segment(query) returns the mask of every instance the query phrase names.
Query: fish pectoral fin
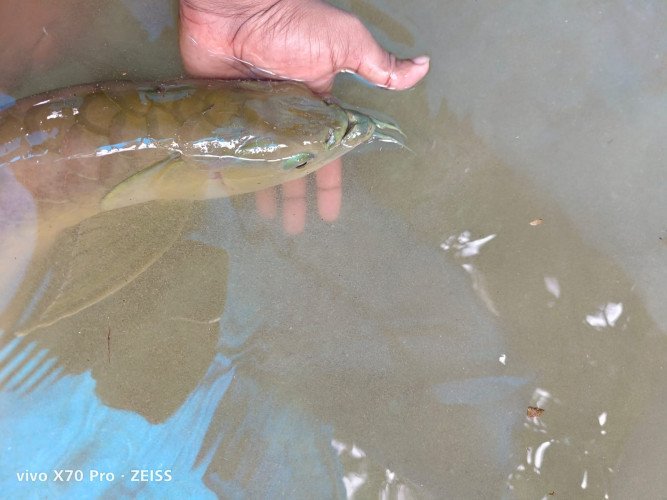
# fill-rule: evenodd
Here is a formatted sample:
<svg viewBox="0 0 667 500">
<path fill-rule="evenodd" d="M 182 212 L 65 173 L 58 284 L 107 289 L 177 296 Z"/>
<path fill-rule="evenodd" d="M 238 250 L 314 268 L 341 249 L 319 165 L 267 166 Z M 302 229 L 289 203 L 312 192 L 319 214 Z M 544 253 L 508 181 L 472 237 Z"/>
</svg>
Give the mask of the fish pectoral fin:
<svg viewBox="0 0 667 500">
<path fill-rule="evenodd" d="M 132 175 L 115 186 L 101 199 L 101 207 L 103 211 L 111 210 L 158 199 L 179 199 L 173 188 L 169 190 L 169 184 L 162 181 L 174 171 L 187 166 L 179 153 L 175 153 Z"/>
<path fill-rule="evenodd" d="M 171 201 L 155 205 L 147 205 L 127 207 L 111 212 L 103 212 L 65 231 L 59 238 L 47 259 L 49 276 L 37 301 L 32 307 L 25 320 L 11 326 L 15 335 L 24 335 L 38 329 L 53 325 L 113 296 L 117 292 L 133 282 L 165 254 L 179 239 L 189 219 L 192 208 L 192 203 Z"/>
</svg>

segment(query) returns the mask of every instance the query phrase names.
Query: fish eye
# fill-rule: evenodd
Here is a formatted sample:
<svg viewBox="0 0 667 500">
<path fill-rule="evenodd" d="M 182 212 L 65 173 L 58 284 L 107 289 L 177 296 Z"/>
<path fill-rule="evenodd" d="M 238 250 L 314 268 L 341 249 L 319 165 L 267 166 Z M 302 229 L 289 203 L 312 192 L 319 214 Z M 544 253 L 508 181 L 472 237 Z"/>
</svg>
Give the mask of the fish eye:
<svg viewBox="0 0 667 500">
<path fill-rule="evenodd" d="M 314 156 L 309 153 L 301 153 L 293 156 L 285 160 L 284 159 L 283 168 L 284 170 L 299 169 L 304 168 L 308 163 Z"/>
</svg>

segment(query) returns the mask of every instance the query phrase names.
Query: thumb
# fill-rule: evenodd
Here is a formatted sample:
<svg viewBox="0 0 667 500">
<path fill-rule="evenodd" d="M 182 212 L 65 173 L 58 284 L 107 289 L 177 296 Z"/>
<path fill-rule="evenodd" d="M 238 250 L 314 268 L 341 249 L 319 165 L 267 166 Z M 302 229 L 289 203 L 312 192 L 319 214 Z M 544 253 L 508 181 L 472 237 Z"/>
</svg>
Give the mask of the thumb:
<svg viewBox="0 0 667 500">
<path fill-rule="evenodd" d="M 394 54 L 387 51 L 374 39 L 372 35 L 360 21 L 356 20 L 350 27 L 346 41 L 348 45 L 344 59 L 338 61 L 339 65 L 338 71 L 352 71 L 373 84 L 386 88 L 400 90 L 412 87 L 418 83 L 428 72 L 431 59 L 427 56 L 420 56 L 413 59 L 399 59 Z"/>
</svg>

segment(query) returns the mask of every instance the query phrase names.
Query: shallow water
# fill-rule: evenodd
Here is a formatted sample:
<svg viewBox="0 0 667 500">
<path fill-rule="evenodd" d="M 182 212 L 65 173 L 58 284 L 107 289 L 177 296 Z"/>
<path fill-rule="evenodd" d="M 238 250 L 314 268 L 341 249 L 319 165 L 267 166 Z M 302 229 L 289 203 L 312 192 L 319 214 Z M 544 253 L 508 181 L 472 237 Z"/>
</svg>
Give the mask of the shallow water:
<svg viewBox="0 0 667 500">
<path fill-rule="evenodd" d="M 657 2 L 628 7 L 625 3 L 563 4 L 537 9 L 527 2 L 443 2 L 438 4 L 354 1 L 343 5 L 362 16 L 382 42 L 402 54 L 431 53 L 432 71 L 420 87 L 400 94 L 367 88 L 348 76 L 339 80 L 334 93 L 346 101 L 394 116 L 408 135 L 413 152 L 371 149 L 345 157 L 343 210 L 338 221 L 326 225 L 310 210 L 305 233 L 295 237 L 284 234 L 279 220 L 265 221 L 256 213 L 252 196 L 198 204 L 178 239 L 151 268 L 110 298 L 24 338 L 0 338 L 0 425 L 0 485 L 13 496 L 111 495 L 257 497 L 452 498 L 659 497 L 664 490 L 661 459 L 667 435 L 659 425 L 663 403 L 667 284 L 667 239 L 664 160 L 665 8 Z M 9 91 L 14 98 L 66 84 L 116 77 L 157 78 L 179 74 L 173 9 L 156 1 L 71 4 L 93 22 L 70 30 L 64 17 L 48 24 L 28 15 L 25 30 L 39 38 L 38 49 L 53 35 L 59 64 L 22 65 Z M 171 470 L 172 481 L 131 482 L 132 469 Z M 172 220 L 179 207 L 155 205 L 145 215 L 154 227 Z M 54 482 L 52 469 L 82 470 L 83 481 Z M 46 482 L 19 482 L 17 472 L 47 472 Z M 15 286 L 22 269 L 5 261 L 2 274 Z M 114 481 L 90 481 L 90 471 L 114 472 Z M 546 410 L 539 418 L 527 418 L 528 405 Z"/>
</svg>

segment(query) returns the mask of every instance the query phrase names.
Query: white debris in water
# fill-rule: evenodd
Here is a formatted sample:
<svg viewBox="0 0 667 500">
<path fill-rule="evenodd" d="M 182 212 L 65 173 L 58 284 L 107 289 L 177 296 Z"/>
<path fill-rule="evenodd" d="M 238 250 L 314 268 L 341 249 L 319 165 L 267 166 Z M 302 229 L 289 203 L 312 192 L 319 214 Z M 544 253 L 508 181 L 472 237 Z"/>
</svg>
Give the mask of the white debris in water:
<svg viewBox="0 0 667 500">
<path fill-rule="evenodd" d="M 598 419 L 600 426 L 604 426 L 606 424 L 607 418 L 607 412 L 604 412 L 598 416 Z"/>
<path fill-rule="evenodd" d="M 559 298 L 561 292 L 559 283 L 557 278 L 548 276 L 545 276 L 544 279 L 545 286 L 548 292 L 550 292 L 554 297 Z"/>
<path fill-rule="evenodd" d="M 441 244 L 441 248 L 446 251 L 453 249 L 456 250 L 456 256 L 465 258 L 474 256 L 479 254 L 480 250 L 485 244 L 494 239 L 498 235 L 492 234 L 475 240 L 471 240 L 471 232 L 466 230 L 457 236 L 450 236 L 445 242 Z"/>
<path fill-rule="evenodd" d="M 346 449 L 347 448 L 345 444 L 341 442 L 334 439 L 333 440 L 332 438 L 331 443 L 332 448 L 336 451 L 337 455 L 340 456 Z"/>
<path fill-rule="evenodd" d="M 607 419 L 607 412 L 604 412 L 598 416 L 598 420 L 601 427 L 604 427 L 606 423 Z M 606 435 L 607 431 L 603 428 L 600 432 L 601 432 L 601 435 Z"/>
<path fill-rule="evenodd" d="M 367 468 L 363 459 L 367 456 L 364 451 L 354 444 L 347 444 L 335 439 L 331 439 L 331 446 L 339 457 L 343 457 L 345 463 L 351 458 L 362 462 L 354 462 L 362 469 Z M 368 473 L 363 470 L 359 471 L 350 471 L 343 476 L 343 481 L 346 492 L 347 499 L 353 499 L 358 491 L 368 481 Z"/>
<path fill-rule="evenodd" d="M 487 289 L 486 282 L 484 275 L 475 269 L 474 265 L 468 263 L 464 263 L 460 266 L 471 276 L 473 289 L 483 302 L 491 313 L 499 317 L 499 313 Z"/>
<path fill-rule="evenodd" d="M 547 448 L 551 445 L 553 441 L 549 440 L 551 441 L 546 441 L 541 444 L 537 449 L 535 453 L 535 461 L 534 459 L 535 464 L 534 466 L 537 473 L 541 469 L 543 462 L 544 458 L 544 454 Z"/>
<path fill-rule="evenodd" d="M 598 330 L 601 330 L 608 327 L 614 327 L 616 323 L 622 314 L 623 310 L 623 304 L 611 302 L 599 307 L 599 310 L 595 313 L 586 316 L 586 323 Z"/>
<path fill-rule="evenodd" d="M 354 458 L 360 459 L 361 458 L 366 457 L 366 453 L 355 445 L 354 444 L 352 448 L 350 451 L 350 455 Z"/>
<path fill-rule="evenodd" d="M 544 389 L 536 388 L 533 394 L 533 401 L 532 405 L 541 408 L 547 408 L 545 407 L 550 404 L 548 403 L 553 400 L 554 402 L 559 403 L 560 401 L 556 398 L 553 397 L 551 393 Z"/>
<path fill-rule="evenodd" d="M 479 254 L 482 247 L 497 236 L 496 234 L 491 234 L 487 236 L 473 240 L 471 238 L 471 232 L 467 230 L 461 233 L 457 236 L 453 235 L 447 238 L 447 240 L 439 246 L 446 251 L 455 250 L 455 257 L 464 258 L 472 257 Z M 478 272 L 472 264 L 468 262 L 461 264 L 463 268 L 471 277 L 473 284 L 473 288 L 478 295 L 492 314 L 500 315 L 487 289 L 485 278 L 482 273 Z"/>
<path fill-rule="evenodd" d="M 368 477 L 366 473 L 360 474 L 353 472 L 351 472 L 343 477 L 343 481 L 345 488 L 346 492 L 346 496 L 348 499 L 352 499 L 359 488 L 361 488 L 366 481 Z"/>
<path fill-rule="evenodd" d="M 587 484 L 588 478 L 587 470 L 584 470 L 584 472 L 581 484 L 581 488 L 585 490 L 587 488 Z"/>
<path fill-rule="evenodd" d="M 390 484 L 394 482 L 395 478 L 395 472 L 392 471 L 388 469 L 386 469 L 385 473 L 387 482 Z"/>
<path fill-rule="evenodd" d="M 505 365 L 506 363 L 506 354 L 502 354 L 498 359 L 501 364 Z"/>
</svg>

